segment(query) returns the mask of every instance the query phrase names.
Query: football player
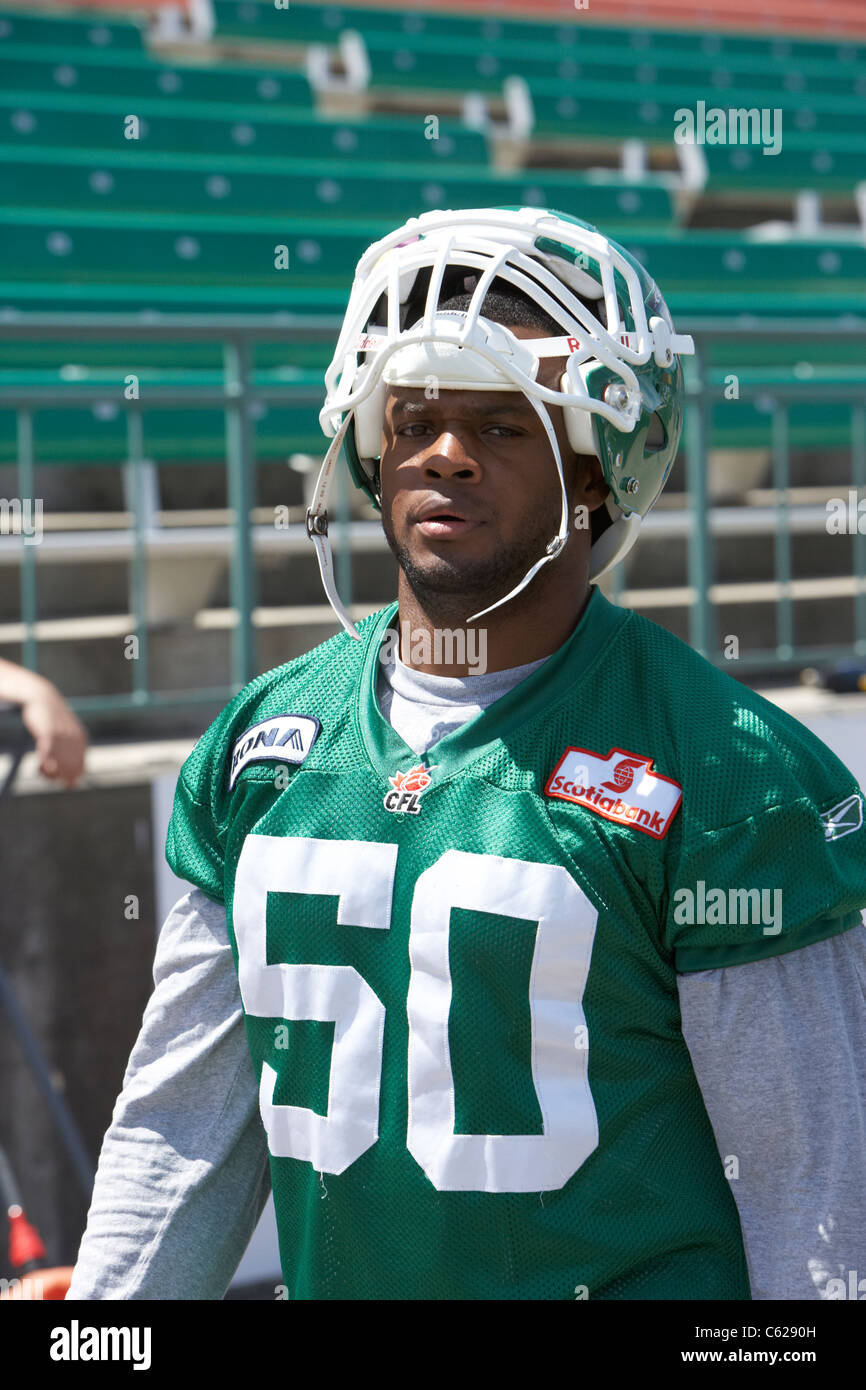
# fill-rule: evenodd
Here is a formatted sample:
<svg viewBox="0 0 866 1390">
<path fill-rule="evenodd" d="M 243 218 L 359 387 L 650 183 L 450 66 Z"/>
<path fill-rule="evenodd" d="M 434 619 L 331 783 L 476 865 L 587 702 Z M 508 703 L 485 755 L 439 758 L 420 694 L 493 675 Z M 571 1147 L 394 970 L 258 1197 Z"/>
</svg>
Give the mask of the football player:
<svg viewBox="0 0 866 1390">
<path fill-rule="evenodd" d="M 247 685 L 202 736 L 179 775 L 166 855 L 191 888 L 166 920 L 157 949 L 154 987 L 104 1146 L 70 1299 L 222 1298 L 272 1188 L 287 1297 L 292 1299 L 804 1299 L 824 1297 L 841 1271 L 865 1264 L 863 1005 L 866 854 L 860 790 L 848 769 L 804 727 L 642 616 L 608 602 L 596 581 L 630 549 L 675 460 L 684 410 L 681 355 L 689 352 L 650 276 L 622 247 L 572 216 L 526 208 L 426 213 L 372 246 L 360 261 L 327 385 L 322 425 L 331 438 L 307 521 L 327 593 L 346 631 Z M 334 587 L 327 520 L 328 484 L 343 452 L 355 482 L 375 504 L 399 568 L 397 601 L 355 626 Z"/>
</svg>

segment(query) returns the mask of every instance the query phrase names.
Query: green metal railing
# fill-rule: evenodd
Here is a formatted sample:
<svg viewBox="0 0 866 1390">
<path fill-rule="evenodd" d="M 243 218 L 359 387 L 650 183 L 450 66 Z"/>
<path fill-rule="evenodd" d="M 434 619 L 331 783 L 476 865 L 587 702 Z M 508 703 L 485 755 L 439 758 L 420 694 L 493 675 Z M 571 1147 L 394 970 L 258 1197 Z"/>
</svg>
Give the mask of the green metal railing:
<svg viewBox="0 0 866 1390">
<path fill-rule="evenodd" d="M 223 385 L 148 386 L 144 399 L 126 400 L 120 383 L 115 400 L 126 413 L 126 451 L 131 484 L 130 598 L 138 646 L 130 693 L 72 698 L 71 705 L 85 717 L 174 710 L 226 701 L 255 676 L 255 570 L 250 515 L 254 499 L 255 454 L 251 410 L 254 403 L 283 404 L 312 400 L 310 387 L 255 383 L 251 365 L 256 344 L 279 341 L 335 342 L 339 321 L 286 314 L 254 316 L 7 315 L 0 318 L 0 342 L 157 342 L 169 345 L 205 341 L 222 345 Z M 168 406 L 179 409 L 212 406 L 224 411 L 228 503 L 233 515 L 233 542 L 230 561 L 231 603 L 236 617 L 231 636 L 231 684 L 223 687 L 174 692 L 151 690 L 148 676 L 147 549 L 143 415 L 148 409 Z M 798 648 L 794 641 L 792 538 L 787 497 L 790 480 L 789 411 L 794 400 L 838 401 L 850 407 L 850 487 L 866 497 L 866 366 L 860 381 L 779 380 L 770 386 L 742 383 L 739 396 L 772 398 L 772 483 L 778 497 L 773 538 L 775 579 L 779 587 L 774 648 L 743 653 L 736 666 L 743 671 L 835 660 L 853 653 L 866 654 L 866 533 L 854 535 L 854 642 L 844 647 Z M 696 356 L 685 360 L 688 398 L 684 439 L 690 519 L 688 538 L 688 583 L 696 598 L 689 615 L 689 638 L 695 649 L 719 664 L 716 604 L 711 599 L 714 548 L 707 476 L 712 407 L 719 393 L 705 376 L 711 348 L 724 341 L 791 338 L 804 346 L 823 337 L 866 342 L 866 322 L 851 317 L 841 320 L 724 321 L 695 320 L 677 325 L 695 336 Z M 35 499 L 33 411 L 94 404 L 106 399 L 105 383 L 0 389 L 0 410 L 15 410 L 17 421 L 17 483 L 19 499 Z M 37 547 L 0 535 L 0 546 L 18 545 L 20 552 L 20 612 L 24 635 L 21 659 L 30 669 L 38 669 Z M 337 582 L 345 601 L 352 597 L 352 542 L 336 548 Z M 335 520 L 349 521 L 348 487 L 344 477 L 336 499 Z M 622 567 L 614 573 L 614 597 L 623 593 Z M 666 517 L 656 511 L 649 520 L 664 526 Z M 10 719 L 0 715 L 0 729 Z"/>
<path fill-rule="evenodd" d="M 775 610 L 776 641 L 773 647 L 751 650 L 737 658 L 737 671 L 764 671 L 779 667 L 833 662 L 855 655 L 866 655 L 866 531 L 853 534 L 854 632 L 852 644 L 807 647 L 794 642 L 792 534 L 789 522 L 790 455 L 789 418 L 791 404 L 809 399 L 817 405 L 832 402 L 846 404 L 850 411 L 850 479 L 846 485 L 866 499 L 866 365 L 855 380 L 831 381 L 793 379 L 763 383 L 739 383 L 738 400 L 760 400 L 771 415 L 772 487 L 777 494 L 776 523 L 773 534 L 774 578 L 781 591 Z M 807 360 L 810 345 L 822 339 L 866 343 L 866 320 L 852 314 L 842 319 L 822 321 L 807 319 L 758 320 L 749 316 L 736 320 L 694 319 L 677 326 L 694 337 L 696 354 L 683 359 L 687 398 L 683 438 L 691 522 L 688 540 L 688 582 L 697 597 L 689 612 L 689 643 L 715 664 L 728 666 L 720 653 L 716 619 L 718 605 L 712 601 L 713 561 L 707 464 L 711 438 L 710 411 L 719 394 L 705 378 L 712 345 L 726 342 L 790 340 L 800 344 Z M 619 597 L 625 588 L 622 568 L 614 572 L 614 597 Z"/>
<path fill-rule="evenodd" d="M 168 321 L 157 315 L 31 315 L 0 319 L 0 341 L 152 341 L 170 343 L 205 342 L 222 344 L 223 386 L 147 387 L 146 399 L 126 400 L 119 382 L 115 402 L 126 411 L 127 458 L 132 482 L 133 521 L 130 566 L 130 595 L 138 647 L 131 693 L 74 698 L 68 702 L 82 716 L 135 714 L 147 710 L 169 711 L 227 701 L 256 675 L 253 621 L 255 582 L 249 518 L 253 500 L 254 457 L 250 407 L 255 400 L 266 404 L 298 401 L 298 386 L 254 386 L 251 380 L 251 352 L 256 343 L 280 341 L 335 341 L 340 321 L 282 313 L 258 316 L 174 316 Z M 154 407 L 198 408 L 207 405 L 221 407 L 225 415 L 225 454 L 228 502 L 233 514 L 234 540 L 230 562 L 231 604 L 238 618 L 231 631 L 231 685 L 181 692 L 160 692 L 149 689 L 146 607 L 147 557 L 144 492 L 143 411 Z M 35 498 L 33 434 L 33 412 L 38 408 L 67 408 L 105 401 L 107 388 L 100 386 L 0 388 L 0 409 L 16 409 L 18 498 Z M 21 543 L 20 547 L 22 650 L 23 665 L 38 670 L 37 643 L 36 546 Z M 0 713 L 0 729 L 14 721 Z M 0 544 L 15 544 L 0 536 Z M 340 573 L 346 578 L 346 560 Z"/>
</svg>

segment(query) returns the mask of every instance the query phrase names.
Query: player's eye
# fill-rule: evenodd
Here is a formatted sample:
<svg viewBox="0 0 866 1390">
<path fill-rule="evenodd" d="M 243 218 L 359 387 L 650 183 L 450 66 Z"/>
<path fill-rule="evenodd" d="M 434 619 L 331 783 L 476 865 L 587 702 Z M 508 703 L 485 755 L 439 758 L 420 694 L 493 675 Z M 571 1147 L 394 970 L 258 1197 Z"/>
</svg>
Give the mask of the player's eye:
<svg viewBox="0 0 866 1390">
<path fill-rule="evenodd" d="M 421 437 L 422 434 L 431 428 L 427 423 L 415 421 L 399 427 L 396 432 L 398 436 L 413 438 Z"/>
</svg>

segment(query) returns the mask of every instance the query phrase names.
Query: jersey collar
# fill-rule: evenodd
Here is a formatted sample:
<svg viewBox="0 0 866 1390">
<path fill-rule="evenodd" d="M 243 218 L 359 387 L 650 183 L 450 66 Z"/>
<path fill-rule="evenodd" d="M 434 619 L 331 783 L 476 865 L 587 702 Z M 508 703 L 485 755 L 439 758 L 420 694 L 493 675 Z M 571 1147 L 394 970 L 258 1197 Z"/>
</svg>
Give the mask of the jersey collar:
<svg viewBox="0 0 866 1390">
<path fill-rule="evenodd" d="M 399 608 L 396 601 L 384 610 L 370 628 L 355 709 L 358 733 L 374 769 L 386 780 L 406 761 L 435 763 L 437 785 L 487 753 L 515 728 L 542 716 L 551 706 L 578 689 L 609 642 L 631 615 L 629 610 L 614 606 L 594 584 L 578 625 L 562 645 L 542 665 L 487 708 L 432 746 L 426 755 L 415 754 L 380 712 L 376 693 L 381 643 Z"/>
</svg>

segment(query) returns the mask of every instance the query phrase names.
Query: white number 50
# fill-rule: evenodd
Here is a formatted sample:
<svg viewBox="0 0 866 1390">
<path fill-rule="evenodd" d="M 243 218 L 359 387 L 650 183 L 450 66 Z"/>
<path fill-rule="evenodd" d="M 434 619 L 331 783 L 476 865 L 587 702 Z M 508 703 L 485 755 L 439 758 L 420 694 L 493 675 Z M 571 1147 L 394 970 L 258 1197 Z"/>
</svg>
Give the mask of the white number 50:
<svg viewBox="0 0 866 1390">
<path fill-rule="evenodd" d="M 582 1004 L 597 919 L 595 908 L 563 866 L 450 850 L 418 878 L 413 899 L 409 945 L 411 973 L 407 1002 L 409 1027 L 407 1148 L 438 1191 L 537 1192 L 562 1187 L 598 1145 L 597 1118 L 587 1076 L 589 1048 L 573 1046 L 577 1028 L 586 1028 Z M 247 1015 L 284 1019 L 330 1021 L 335 1024 L 327 1114 L 322 1117 L 306 1107 L 274 1104 L 275 1070 L 264 1061 L 260 1080 L 260 1108 L 272 1155 L 310 1161 L 319 1172 L 340 1174 L 377 1141 L 385 1007 L 354 967 L 316 964 L 267 964 L 266 910 L 269 891 L 338 896 L 338 924 L 389 930 L 398 846 L 373 842 L 250 835 L 246 837 L 238 863 L 232 912 L 239 953 L 239 984 Z M 529 985 L 532 1078 L 543 1122 L 542 1135 L 457 1134 L 448 1027 L 452 991 L 449 960 L 449 938 L 452 907 L 525 919 L 538 925 Z"/>
</svg>

